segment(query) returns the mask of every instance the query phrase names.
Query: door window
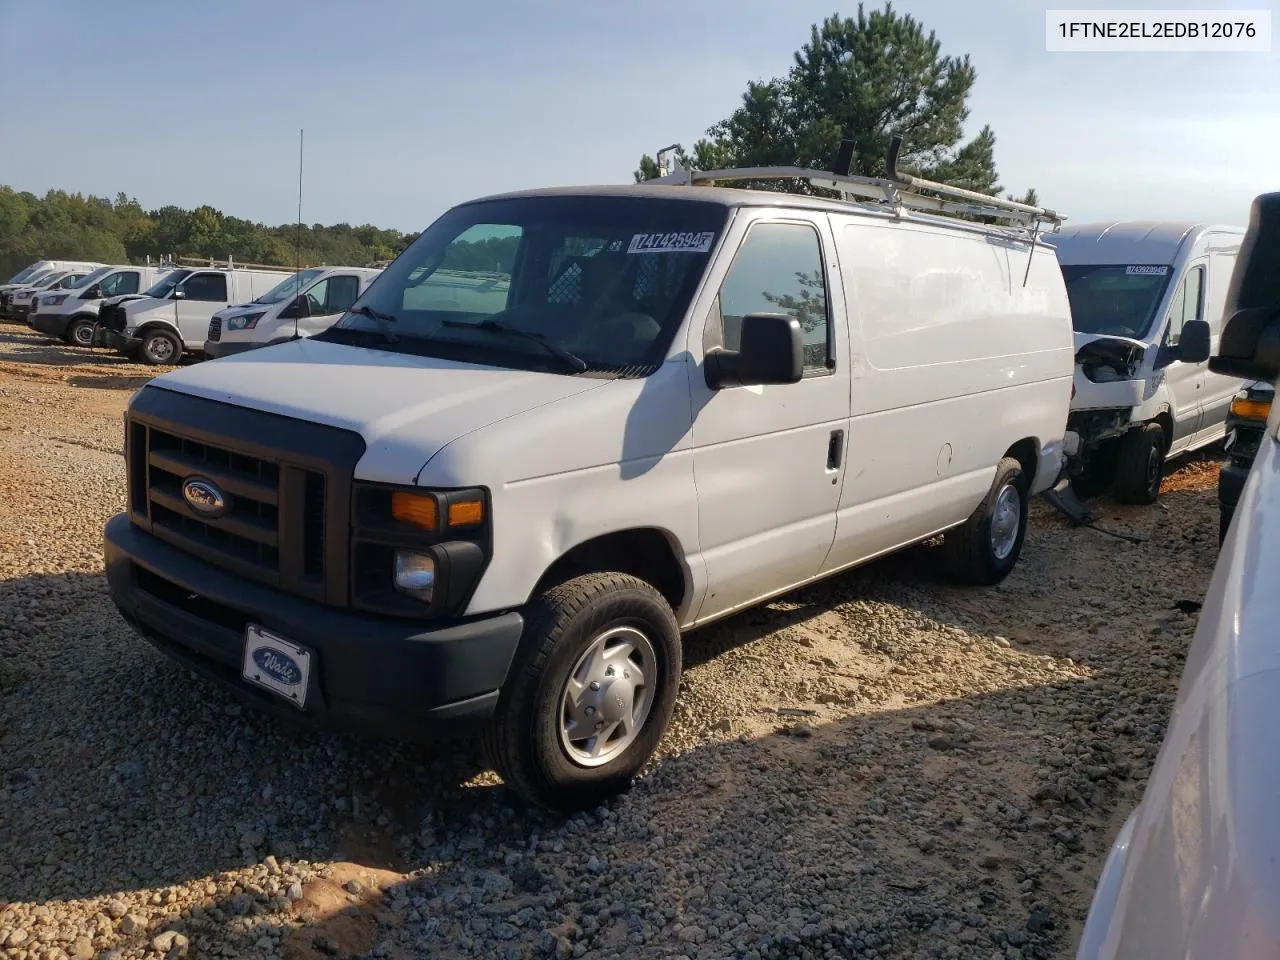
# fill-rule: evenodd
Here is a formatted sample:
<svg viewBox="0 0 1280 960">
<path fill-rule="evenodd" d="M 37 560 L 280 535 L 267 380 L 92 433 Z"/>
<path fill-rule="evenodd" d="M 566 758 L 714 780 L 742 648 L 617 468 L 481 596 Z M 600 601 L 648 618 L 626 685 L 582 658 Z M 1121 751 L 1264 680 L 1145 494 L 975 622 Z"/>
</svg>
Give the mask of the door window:
<svg viewBox="0 0 1280 960">
<path fill-rule="evenodd" d="M 795 318 L 801 325 L 805 376 L 829 374 L 834 368 L 830 334 L 829 311 L 819 234 L 811 225 L 791 223 L 757 223 L 751 227 L 736 255 L 717 297 L 712 319 L 708 323 L 704 337 L 704 349 L 721 346 L 729 350 L 738 350 L 742 320 L 745 316 L 760 313 L 781 314 Z"/>
<path fill-rule="evenodd" d="M 352 275 L 336 275 L 327 278 L 311 286 L 306 292 L 312 316 L 325 316 L 344 312 L 353 304 L 358 295 L 359 287 L 359 278 Z"/>
<path fill-rule="evenodd" d="M 186 300 L 208 302 L 227 302 L 227 283 L 225 274 L 217 273 L 197 273 L 187 278 L 182 285 Z"/>
<path fill-rule="evenodd" d="M 122 271 L 106 277 L 100 284 L 100 291 L 104 298 L 127 294 L 137 293 L 140 285 L 140 274 L 136 271 Z"/>
<path fill-rule="evenodd" d="M 1203 296 L 1205 267 L 1197 266 L 1187 273 L 1174 296 L 1170 309 L 1170 319 L 1166 342 L 1169 347 L 1179 345 L 1182 329 L 1187 321 L 1202 319 L 1203 309 Z"/>
</svg>

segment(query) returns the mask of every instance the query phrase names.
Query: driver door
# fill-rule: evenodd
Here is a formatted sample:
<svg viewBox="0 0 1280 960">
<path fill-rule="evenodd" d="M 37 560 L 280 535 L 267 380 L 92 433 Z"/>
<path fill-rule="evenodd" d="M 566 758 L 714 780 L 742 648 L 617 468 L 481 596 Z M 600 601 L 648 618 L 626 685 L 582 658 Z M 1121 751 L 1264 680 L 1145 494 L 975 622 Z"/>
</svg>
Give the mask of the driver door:
<svg viewBox="0 0 1280 960">
<path fill-rule="evenodd" d="M 175 299 L 176 323 L 185 346 L 190 349 L 201 349 L 207 338 L 208 327 L 214 313 L 229 306 L 228 293 L 228 277 L 226 273 L 214 271 L 201 271 L 188 276 L 179 287 L 183 295 Z"/>
</svg>

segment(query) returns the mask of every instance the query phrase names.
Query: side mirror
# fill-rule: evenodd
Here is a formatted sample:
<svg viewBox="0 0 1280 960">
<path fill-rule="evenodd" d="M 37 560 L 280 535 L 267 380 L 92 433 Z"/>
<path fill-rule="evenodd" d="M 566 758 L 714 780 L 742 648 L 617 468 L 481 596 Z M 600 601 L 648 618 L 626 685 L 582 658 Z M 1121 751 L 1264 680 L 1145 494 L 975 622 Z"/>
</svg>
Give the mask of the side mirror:
<svg viewBox="0 0 1280 960">
<path fill-rule="evenodd" d="M 775 314 L 753 314 L 742 318 L 739 349 L 734 352 L 719 347 L 708 352 L 705 359 L 705 376 L 708 386 L 713 389 L 731 386 L 747 386 L 795 383 L 803 377 L 803 343 L 800 323 L 793 317 Z"/>
<path fill-rule="evenodd" d="M 304 318 L 311 315 L 310 308 L 310 303 L 308 299 L 305 295 L 298 295 L 280 314 L 282 319 Z"/>
<path fill-rule="evenodd" d="M 1210 330 L 1208 322 L 1203 320 L 1192 320 L 1185 323 L 1182 330 L 1177 349 L 1177 356 L 1179 360 L 1188 363 L 1201 363 L 1209 358 L 1211 349 Z"/>
<path fill-rule="evenodd" d="M 1252 203 L 1249 226 L 1239 252 L 1228 290 L 1218 354 L 1210 359 L 1208 368 L 1217 373 L 1234 377 L 1272 382 L 1280 376 L 1280 268 L 1280 191 L 1257 196 Z"/>
<path fill-rule="evenodd" d="M 184 290 L 179 286 L 172 291 L 171 298 L 177 300 L 185 299 L 186 295 Z"/>
</svg>

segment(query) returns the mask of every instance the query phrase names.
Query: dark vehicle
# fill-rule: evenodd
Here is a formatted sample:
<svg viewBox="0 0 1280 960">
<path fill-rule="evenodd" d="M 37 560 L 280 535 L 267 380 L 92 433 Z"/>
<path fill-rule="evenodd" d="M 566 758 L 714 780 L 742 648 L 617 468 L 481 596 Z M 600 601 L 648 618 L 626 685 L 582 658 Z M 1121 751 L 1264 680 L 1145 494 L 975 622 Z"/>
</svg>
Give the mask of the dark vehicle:
<svg viewBox="0 0 1280 960">
<path fill-rule="evenodd" d="M 1227 431 L 1226 451 L 1228 459 L 1219 470 L 1218 495 L 1220 510 L 1220 546 L 1225 538 L 1240 495 L 1264 434 L 1274 395 L 1274 386 L 1264 381 L 1257 381 L 1247 385 L 1233 397 L 1226 425 Z"/>
</svg>

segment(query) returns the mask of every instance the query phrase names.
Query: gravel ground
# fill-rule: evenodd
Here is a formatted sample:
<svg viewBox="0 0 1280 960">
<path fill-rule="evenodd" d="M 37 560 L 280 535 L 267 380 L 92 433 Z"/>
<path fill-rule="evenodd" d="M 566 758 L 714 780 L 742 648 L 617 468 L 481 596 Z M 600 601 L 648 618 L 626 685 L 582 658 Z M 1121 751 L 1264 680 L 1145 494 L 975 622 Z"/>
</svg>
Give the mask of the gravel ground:
<svg viewBox="0 0 1280 960">
<path fill-rule="evenodd" d="M 53 346 L 0 325 L 0 954 L 18 960 L 154 957 L 847 957 L 1068 958 L 1110 841 L 1139 795 L 1161 739 L 1195 616 L 1217 553 L 1212 458 L 1181 467 L 1153 509 L 1098 503 L 1104 529 L 1142 539 L 1138 544 L 1067 524 L 1038 502 L 1021 564 L 999 589 L 959 589 L 937 579 L 925 548 L 855 571 L 688 637 L 681 704 L 658 759 L 625 797 L 568 820 L 522 809 L 467 743 L 418 748 L 292 730 L 250 711 L 157 654 L 130 632 L 107 601 L 101 570 L 101 524 L 124 505 L 119 411 L 154 371 L 105 354 Z"/>
</svg>

